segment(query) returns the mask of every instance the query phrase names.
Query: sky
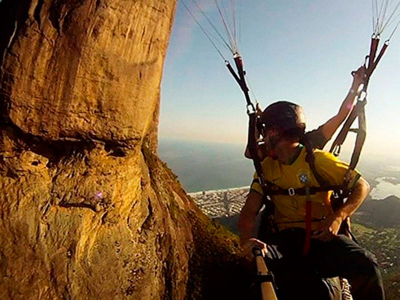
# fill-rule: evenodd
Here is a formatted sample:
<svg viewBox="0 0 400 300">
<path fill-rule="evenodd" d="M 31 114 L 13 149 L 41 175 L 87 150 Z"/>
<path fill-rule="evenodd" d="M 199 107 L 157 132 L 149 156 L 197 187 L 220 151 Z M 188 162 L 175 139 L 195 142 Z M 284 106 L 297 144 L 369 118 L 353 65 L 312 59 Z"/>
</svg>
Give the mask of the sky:
<svg viewBox="0 0 400 300">
<path fill-rule="evenodd" d="M 303 105 L 307 118 L 307 129 L 311 130 L 322 124 L 335 114 L 348 91 L 352 81 L 351 71 L 356 70 L 363 62 L 369 51 L 370 39 L 373 32 L 372 19 L 372 6 L 370 0 L 312 0 L 292 1 L 286 0 L 273 1 L 267 0 L 227 0 L 227 9 L 230 13 L 230 2 L 236 2 L 235 14 L 239 50 L 242 55 L 249 85 L 253 92 L 252 100 L 258 99 L 262 107 L 279 100 L 287 100 Z M 223 60 L 185 8 L 181 0 L 178 4 L 163 73 L 159 133 L 160 139 L 190 140 L 225 143 L 246 144 L 248 119 L 244 97 L 237 84 L 226 68 Z M 368 103 L 366 107 L 368 132 L 363 155 L 379 156 L 386 155 L 400 159 L 400 123 L 400 28 L 391 40 L 390 45 L 370 81 L 368 92 Z M 197 0 L 211 21 L 224 33 L 214 0 Z M 184 0 L 203 27 L 210 28 L 205 18 L 193 4 L 192 0 Z M 224 57 L 232 62 L 232 54 L 221 45 L 217 44 Z M 391 32 L 390 28 L 381 35 L 381 45 L 386 40 Z M 354 140 L 350 138 L 345 144 L 351 150 Z"/>
</svg>

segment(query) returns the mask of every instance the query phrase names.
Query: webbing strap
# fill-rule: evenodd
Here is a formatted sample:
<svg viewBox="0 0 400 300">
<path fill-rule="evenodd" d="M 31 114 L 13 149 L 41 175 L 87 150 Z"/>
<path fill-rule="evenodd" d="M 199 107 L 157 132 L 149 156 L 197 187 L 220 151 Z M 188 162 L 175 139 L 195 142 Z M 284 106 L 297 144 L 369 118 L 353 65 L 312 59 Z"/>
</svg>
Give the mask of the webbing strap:
<svg viewBox="0 0 400 300">
<path fill-rule="evenodd" d="M 308 253 L 310 248 L 311 240 L 311 236 L 312 212 L 312 203 L 310 199 L 307 199 L 306 204 L 306 211 L 305 224 L 305 228 L 306 234 L 303 249 L 303 256 L 307 256 Z"/>
<path fill-rule="evenodd" d="M 366 76 L 363 83 L 362 93 L 360 93 L 355 107 L 347 119 L 338 135 L 332 144 L 330 152 L 337 156 L 340 154 L 341 147 L 345 140 L 349 131 L 353 131 L 357 133 L 356 140 L 349 168 L 354 170 L 358 163 L 366 136 L 366 127 L 365 110 L 367 89 L 369 84 L 370 78 L 387 49 L 388 45 L 389 45 L 387 40 L 378 53 L 379 37 L 372 36 L 369 54 L 366 58 L 365 66 L 366 68 Z M 357 117 L 358 119 L 358 129 L 349 129 Z M 365 97 L 361 99 L 363 95 Z"/>
<path fill-rule="evenodd" d="M 229 71 L 236 81 L 240 87 L 245 97 L 245 98 L 247 105 L 247 113 L 249 114 L 255 112 L 256 112 L 256 110 L 253 104 L 250 99 L 249 91 L 245 78 L 245 72 L 243 68 L 243 62 L 241 56 L 237 53 L 234 54 L 234 59 L 237 70 L 237 74 L 234 70 L 230 64 L 229 61 L 225 61 L 225 63 Z"/>
<path fill-rule="evenodd" d="M 349 169 L 354 170 L 355 168 L 358 163 L 361 153 L 366 137 L 366 125 L 365 110 L 365 106 L 366 102 L 364 101 L 359 101 L 360 104 L 356 106 L 357 113 L 358 117 L 358 123 L 357 136 L 353 153 L 351 159 Z"/>
<path fill-rule="evenodd" d="M 314 153 L 308 153 L 306 157 L 306 160 L 310 167 L 311 171 L 319 184 L 322 191 L 327 190 L 325 189 L 332 190 L 337 190 L 341 188 L 341 186 L 330 186 L 330 185 L 319 173 L 316 168 L 315 162 L 315 158 L 313 154 Z M 309 191 L 312 192 L 312 190 Z"/>
<path fill-rule="evenodd" d="M 262 167 L 260 159 L 258 155 L 258 148 L 256 138 L 256 113 L 254 112 L 248 114 L 249 118 L 248 135 L 248 148 L 253 161 L 254 166 L 259 179 L 259 183 L 261 187 L 265 186 L 264 176 L 263 174 Z"/>
<path fill-rule="evenodd" d="M 307 192 L 306 187 L 296 188 L 292 188 L 284 189 L 275 185 L 271 186 L 266 187 L 268 188 L 263 189 L 264 195 L 269 196 L 284 195 L 293 196 L 297 195 L 302 196 L 307 195 Z M 324 186 L 322 187 L 318 186 L 312 187 L 308 187 L 309 191 L 308 191 L 310 195 L 314 195 L 319 192 L 326 192 L 331 191 L 338 192 L 343 189 L 343 185 L 333 185 L 329 186 Z"/>
<path fill-rule="evenodd" d="M 366 100 L 359 101 L 358 100 L 353 110 L 345 122 L 341 130 L 331 146 L 330 151 L 332 153 L 337 157 L 340 153 L 341 147 L 350 131 L 356 132 L 357 134 L 355 145 L 351 159 L 350 166 L 349 168 L 353 170 L 356 166 L 359 160 L 360 156 L 366 136 L 366 125 L 365 110 Z M 349 129 L 357 117 L 358 119 L 358 129 Z"/>
</svg>

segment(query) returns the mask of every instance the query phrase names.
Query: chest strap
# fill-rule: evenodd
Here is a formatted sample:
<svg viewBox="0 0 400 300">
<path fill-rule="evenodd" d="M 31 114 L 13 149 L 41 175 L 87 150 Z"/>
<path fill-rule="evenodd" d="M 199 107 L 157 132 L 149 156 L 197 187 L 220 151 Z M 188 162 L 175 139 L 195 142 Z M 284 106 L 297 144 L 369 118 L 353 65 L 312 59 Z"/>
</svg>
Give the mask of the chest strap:
<svg viewBox="0 0 400 300">
<path fill-rule="evenodd" d="M 291 196 L 300 195 L 298 196 L 314 195 L 317 193 L 321 192 L 325 192 L 332 191 L 337 192 L 343 189 L 343 185 L 326 186 L 320 187 L 316 186 L 312 187 L 308 187 L 292 188 L 284 189 L 278 186 L 271 183 L 268 183 L 267 187 L 263 187 L 263 192 L 268 194 L 264 196 L 268 196 L 285 195 Z M 256 178 L 255 181 L 257 180 Z"/>
</svg>

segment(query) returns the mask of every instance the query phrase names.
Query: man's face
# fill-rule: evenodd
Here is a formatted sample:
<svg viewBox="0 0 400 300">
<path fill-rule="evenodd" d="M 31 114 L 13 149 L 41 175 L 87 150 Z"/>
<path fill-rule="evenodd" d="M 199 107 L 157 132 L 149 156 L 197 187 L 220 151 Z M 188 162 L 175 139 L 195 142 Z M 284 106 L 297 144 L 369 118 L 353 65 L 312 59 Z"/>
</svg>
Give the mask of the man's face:
<svg viewBox="0 0 400 300">
<path fill-rule="evenodd" d="M 268 152 L 272 152 L 274 151 L 276 146 L 282 138 L 283 137 L 282 132 L 282 130 L 278 128 L 271 128 L 265 131 L 264 132 L 264 141 Z"/>
</svg>

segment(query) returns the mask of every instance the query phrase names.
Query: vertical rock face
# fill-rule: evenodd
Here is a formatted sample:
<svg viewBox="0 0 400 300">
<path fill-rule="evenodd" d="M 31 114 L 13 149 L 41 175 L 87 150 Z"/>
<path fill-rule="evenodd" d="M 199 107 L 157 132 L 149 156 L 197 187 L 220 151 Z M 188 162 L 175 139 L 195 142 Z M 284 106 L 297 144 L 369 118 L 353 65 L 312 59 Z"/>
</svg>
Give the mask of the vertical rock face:
<svg viewBox="0 0 400 300">
<path fill-rule="evenodd" d="M 7 109 L 2 114 L 22 130 L 49 140 L 57 140 L 65 138 L 87 138 L 103 140 L 128 141 L 140 141 L 146 133 L 151 125 L 158 98 L 162 67 L 170 30 L 175 5 L 175 1 L 144 1 L 116 0 L 81 1 L 34 0 L 21 2 L 17 10 L 18 18 L 8 24 L 8 36 L 3 38 L 1 47 L 4 49 L 2 65 L 2 97 Z"/>
<path fill-rule="evenodd" d="M 235 239 L 204 217 L 188 198 L 174 176 L 156 155 L 160 79 L 176 2 L 172 0 L 3 0 L 0 4 L 0 137 L 0 299 L 212 299 L 222 295 L 243 299 L 241 284 L 235 281 L 240 279 L 238 260 L 241 256 Z"/>
</svg>

